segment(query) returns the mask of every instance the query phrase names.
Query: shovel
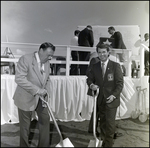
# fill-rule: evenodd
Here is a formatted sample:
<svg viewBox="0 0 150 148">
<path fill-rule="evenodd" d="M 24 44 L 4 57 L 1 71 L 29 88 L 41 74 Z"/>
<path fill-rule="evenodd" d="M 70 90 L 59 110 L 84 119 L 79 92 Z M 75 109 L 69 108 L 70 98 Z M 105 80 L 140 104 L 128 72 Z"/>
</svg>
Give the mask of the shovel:
<svg viewBox="0 0 150 148">
<path fill-rule="evenodd" d="M 139 104 L 139 100 L 140 96 L 141 86 L 137 86 L 136 89 L 138 92 L 138 97 L 136 103 L 136 110 L 134 111 L 132 111 L 131 115 L 132 119 L 135 119 L 139 117 L 140 113 Z"/>
<path fill-rule="evenodd" d="M 146 94 L 147 88 L 145 88 L 141 90 L 142 92 L 142 110 L 143 110 L 139 117 L 140 122 L 144 123 L 144 121 L 145 123 L 148 118 L 148 114 L 146 112 L 146 99 L 145 101 L 146 97 Z"/>
<path fill-rule="evenodd" d="M 48 108 L 48 112 L 50 116 L 51 116 L 55 126 L 58 132 L 60 137 L 60 142 L 54 147 L 74 147 L 74 146 L 69 139 L 70 138 L 65 138 L 63 141 L 63 138 L 57 123 L 55 118 L 49 105 L 47 101 L 46 101 L 41 97 L 39 98 L 46 104 Z M 47 95 L 49 99 L 49 95 L 47 93 Z"/>
<path fill-rule="evenodd" d="M 96 135 L 95 130 L 96 124 L 96 120 L 95 122 L 96 118 L 96 113 L 97 101 L 97 97 L 99 93 L 99 87 L 96 92 L 96 95 L 94 95 L 94 105 L 93 118 L 93 135 L 95 139 L 94 140 L 90 140 L 88 147 L 101 147 L 102 143 L 102 141 L 97 138 Z"/>
</svg>

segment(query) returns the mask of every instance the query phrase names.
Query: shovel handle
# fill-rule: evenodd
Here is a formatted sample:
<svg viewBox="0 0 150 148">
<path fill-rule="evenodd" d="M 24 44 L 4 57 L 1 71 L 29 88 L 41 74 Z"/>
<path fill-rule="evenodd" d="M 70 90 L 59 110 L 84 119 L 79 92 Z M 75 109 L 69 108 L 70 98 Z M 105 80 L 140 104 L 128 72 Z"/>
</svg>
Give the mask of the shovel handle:
<svg viewBox="0 0 150 148">
<path fill-rule="evenodd" d="M 146 113 L 146 94 L 147 88 L 142 89 L 141 90 L 143 93 L 142 102 L 143 102 L 142 106 L 143 104 L 143 108 L 145 115 Z"/>
<path fill-rule="evenodd" d="M 141 108 L 139 108 L 139 104 L 140 96 L 141 86 L 137 86 L 136 89 L 138 93 L 138 95 L 136 103 L 136 109 L 137 111 Z"/>
<path fill-rule="evenodd" d="M 46 101 L 41 97 L 39 98 L 47 105 L 48 109 L 48 111 L 50 115 L 51 116 L 55 126 L 60 136 L 61 141 L 63 141 L 63 138 L 57 123 L 55 118 L 49 105 L 47 101 Z M 48 100 L 49 98 L 49 94 L 47 92 Z"/>
<path fill-rule="evenodd" d="M 93 134 L 95 138 L 96 140 L 97 138 L 95 133 L 96 123 L 96 113 L 97 103 L 97 99 L 99 92 L 99 88 L 97 88 L 96 93 L 94 96 L 94 107 L 93 111 L 94 109 L 93 114 Z"/>
</svg>

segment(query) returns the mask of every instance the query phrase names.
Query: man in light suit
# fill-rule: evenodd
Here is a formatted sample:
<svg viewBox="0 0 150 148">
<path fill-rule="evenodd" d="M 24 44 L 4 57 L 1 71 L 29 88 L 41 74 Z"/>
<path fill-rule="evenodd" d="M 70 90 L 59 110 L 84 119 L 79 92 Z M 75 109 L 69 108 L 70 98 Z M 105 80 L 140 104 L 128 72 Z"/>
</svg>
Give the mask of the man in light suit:
<svg viewBox="0 0 150 148">
<path fill-rule="evenodd" d="M 54 53 L 55 49 L 55 46 L 48 42 L 44 42 L 46 43 L 41 44 L 38 52 L 30 53 L 32 54 L 23 55 L 19 60 L 17 64 L 15 78 L 15 82 L 17 83 L 17 87 L 13 97 L 15 105 L 18 107 L 19 122 L 20 128 L 20 147 L 28 147 L 30 146 L 28 140 L 29 140 L 30 126 L 32 114 L 32 111 L 36 111 L 38 116 L 39 132 L 39 138 L 38 147 L 49 147 L 49 138 L 50 140 L 49 133 L 50 119 L 47 108 L 40 98 L 41 97 L 47 101 L 48 101 L 48 99 L 47 94 L 50 88 L 49 78 L 50 70 L 50 65 L 49 61 L 52 57 Z"/>
<path fill-rule="evenodd" d="M 100 61 L 93 65 L 91 69 L 90 73 L 88 73 L 87 83 L 90 89 L 94 91 L 98 90 L 99 88 L 99 94 L 97 100 L 97 104 L 99 113 L 100 121 L 100 127 L 101 137 L 103 141 L 102 147 L 112 147 L 113 145 L 113 139 L 115 131 L 115 120 L 117 108 L 120 104 L 120 94 L 123 88 L 123 75 L 121 69 L 120 64 L 109 60 L 110 50 L 108 45 L 102 44 L 98 44 L 96 48 L 97 53 L 100 59 Z M 102 67 L 103 63 L 104 65 L 103 69 Z"/>
</svg>

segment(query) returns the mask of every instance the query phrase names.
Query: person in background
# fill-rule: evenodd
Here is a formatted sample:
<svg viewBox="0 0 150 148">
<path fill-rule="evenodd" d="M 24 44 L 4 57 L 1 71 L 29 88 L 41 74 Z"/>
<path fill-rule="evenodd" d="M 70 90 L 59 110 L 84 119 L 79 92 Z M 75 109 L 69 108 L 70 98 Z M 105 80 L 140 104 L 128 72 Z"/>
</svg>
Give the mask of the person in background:
<svg viewBox="0 0 150 148">
<path fill-rule="evenodd" d="M 147 75 L 148 77 L 149 73 L 149 50 L 148 51 L 145 47 L 144 56 L 144 62 L 145 70 L 144 75 Z M 141 42 L 148 47 L 148 50 L 149 48 L 149 33 L 145 33 L 144 36 L 144 40 Z"/>
<path fill-rule="evenodd" d="M 115 31 L 115 28 L 112 26 L 108 28 L 108 33 L 112 36 L 109 38 L 114 38 L 115 42 L 114 48 L 119 49 L 126 49 L 126 47 L 124 43 L 122 35 L 119 31 Z M 122 53 L 118 53 L 120 61 L 120 62 L 124 62 L 125 60 L 124 55 Z"/>
<path fill-rule="evenodd" d="M 93 47 L 94 43 L 94 39 L 93 34 L 92 26 L 88 25 L 87 24 L 86 28 L 85 28 L 79 33 L 78 40 L 78 45 L 80 46 L 89 47 Z M 79 61 L 89 61 L 90 56 L 90 52 L 81 51 L 77 52 L 79 53 Z M 79 65 L 80 71 L 80 75 L 86 75 L 86 72 L 88 65 Z"/>
<path fill-rule="evenodd" d="M 80 32 L 80 30 L 75 30 L 74 33 L 74 37 L 71 39 L 70 44 L 73 46 L 78 46 L 78 36 Z"/>
<path fill-rule="evenodd" d="M 113 139 L 116 128 L 115 125 L 115 120 L 116 116 L 117 108 L 120 104 L 120 94 L 123 88 L 123 76 L 120 65 L 119 63 L 109 60 L 110 50 L 108 45 L 104 44 L 98 44 L 96 48 L 97 53 L 100 59 L 100 61 L 93 65 L 91 69 L 90 73 L 88 73 L 87 84 L 92 91 L 97 91 L 95 90 L 99 89 L 99 94 L 97 100 L 97 104 L 99 113 L 100 121 L 100 129 L 101 137 L 103 141 L 102 146 L 105 147 L 112 147 L 113 145 Z"/>
<path fill-rule="evenodd" d="M 55 50 L 55 46 L 49 42 L 45 42 L 40 45 L 39 50 L 33 53 L 21 56 L 17 64 L 15 78 L 15 82 L 17 83 L 17 87 L 14 94 L 13 99 L 14 99 L 14 103 L 18 108 L 19 121 L 20 131 L 20 147 L 30 147 L 29 140 L 30 127 L 32 112 L 35 110 L 38 116 L 39 134 L 38 148 L 39 147 L 49 147 L 50 141 L 49 131 L 50 127 L 50 119 L 46 105 L 42 102 L 40 98 L 42 98 L 46 101 L 48 101 L 48 98 L 47 93 L 49 92 L 50 88 L 49 73 L 50 75 L 50 65 L 49 60 L 51 60 Z"/>
<path fill-rule="evenodd" d="M 74 32 L 74 36 L 71 40 L 71 43 L 69 43 L 73 46 L 78 46 L 78 36 L 80 32 L 79 30 L 75 30 Z M 79 75 L 78 69 L 78 65 L 76 64 L 71 64 L 70 75 Z M 71 51 L 72 62 L 73 61 L 79 61 L 79 58 L 78 51 Z"/>
</svg>

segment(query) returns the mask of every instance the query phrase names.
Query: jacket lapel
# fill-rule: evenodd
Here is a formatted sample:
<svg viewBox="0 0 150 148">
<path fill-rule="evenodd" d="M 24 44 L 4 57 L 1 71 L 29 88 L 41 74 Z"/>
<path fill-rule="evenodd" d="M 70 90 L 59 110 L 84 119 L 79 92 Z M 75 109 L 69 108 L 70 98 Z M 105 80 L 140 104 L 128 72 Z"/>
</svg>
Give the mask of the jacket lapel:
<svg viewBox="0 0 150 148">
<path fill-rule="evenodd" d="M 33 59 L 32 66 L 33 64 L 33 69 L 35 72 L 38 78 L 42 85 L 43 85 L 43 78 L 39 70 L 38 64 L 36 60 L 35 54 L 33 55 Z"/>
<path fill-rule="evenodd" d="M 45 72 L 45 77 L 43 83 L 44 87 L 45 86 L 47 79 L 48 76 L 49 78 L 49 71 L 50 65 L 49 61 L 44 64 Z"/>
</svg>

